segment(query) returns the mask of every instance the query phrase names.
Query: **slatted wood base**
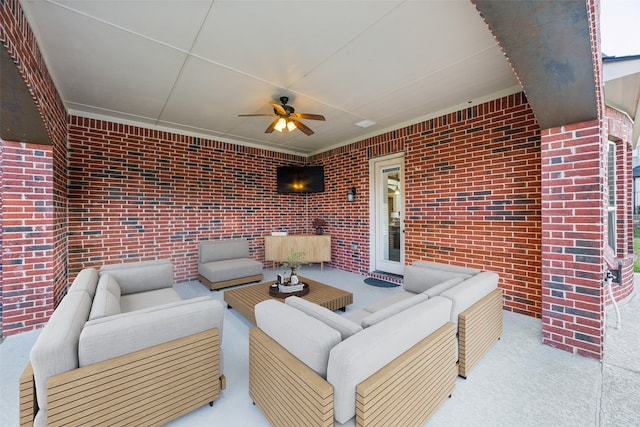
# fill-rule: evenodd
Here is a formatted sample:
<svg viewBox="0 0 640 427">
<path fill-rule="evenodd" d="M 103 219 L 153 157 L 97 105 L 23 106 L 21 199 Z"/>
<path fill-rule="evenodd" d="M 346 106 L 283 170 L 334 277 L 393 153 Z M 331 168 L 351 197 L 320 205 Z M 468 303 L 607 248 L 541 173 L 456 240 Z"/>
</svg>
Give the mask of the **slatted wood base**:
<svg viewBox="0 0 640 427">
<path fill-rule="evenodd" d="M 309 426 L 333 426 L 333 387 L 309 368 L 258 328 L 251 328 L 249 340 L 249 395 L 262 412 L 272 426 L 288 426 L 292 427 Z"/>
<path fill-rule="evenodd" d="M 263 274 L 254 275 L 241 278 L 228 280 L 224 281 L 214 282 L 199 274 L 197 279 L 208 286 L 212 290 L 220 289 L 237 285 L 255 282 L 260 282 L 264 278 Z"/>
<path fill-rule="evenodd" d="M 224 377 L 219 375 L 219 329 L 211 329 L 203 332 L 50 377 L 47 383 L 47 425 L 161 425 L 218 398 L 221 387 L 224 383 Z M 23 406 L 23 384 L 21 379 L 21 421 L 23 412 L 27 421 L 30 410 Z M 25 406 L 27 402 L 28 386 L 24 383 Z M 23 373 L 26 380 L 30 366 Z"/>
<path fill-rule="evenodd" d="M 501 289 L 497 288 L 482 299 L 459 315 L 459 375 L 466 378 L 469 372 L 474 368 L 481 358 L 497 340 L 501 337 L 503 330 L 503 298 Z"/>
<path fill-rule="evenodd" d="M 31 426 L 33 425 L 33 421 L 38 409 L 36 398 L 35 379 L 34 381 L 32 365 L 28 363 L 21 375 L 19 379 L 19 423 L 21 427 Z"/>
<path fill-rule="evenodd" d="M 422 426 L 451 394 L 455 387 L 457 377 L 455 327 L 454 323 L 448 323 L 357 386 L 356 391 L 356 426 L 379 426 L 384 427 L 392 425 L 405 426 Z"/>
<path fill-rule="evenodd" d="M 268 299 L 276 299 L 269 296 L 269 286 L 276 282 L 272 281 L 225 291 L 224 294 L 224 301 L 232 308 L 236 310 L 244 317 L 255 325 L 255 320 L 254 309 L 257 304 Z M 301 298 L 325 307 L 333 311 L 335 310 L 342 309 L 353 302 L 353 294 L 349 292 L 306 278 L 299 276 L 299 281 L 309 284 L 309 293 Z"/>
</svg>

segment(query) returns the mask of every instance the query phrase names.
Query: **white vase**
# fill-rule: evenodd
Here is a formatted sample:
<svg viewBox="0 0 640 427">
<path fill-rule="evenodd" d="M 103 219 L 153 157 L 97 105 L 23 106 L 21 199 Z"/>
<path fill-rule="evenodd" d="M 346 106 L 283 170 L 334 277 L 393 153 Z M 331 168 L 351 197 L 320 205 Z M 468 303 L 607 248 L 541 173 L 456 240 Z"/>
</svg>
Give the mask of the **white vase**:
<svg viewBox="0 0 640 427">
<path fill-rule="evenodd" d="M 299 283 L 297 275 L 291 275 L 290 279 L 290 283 L 293 285 L 297 284 Z"/>
</svg>

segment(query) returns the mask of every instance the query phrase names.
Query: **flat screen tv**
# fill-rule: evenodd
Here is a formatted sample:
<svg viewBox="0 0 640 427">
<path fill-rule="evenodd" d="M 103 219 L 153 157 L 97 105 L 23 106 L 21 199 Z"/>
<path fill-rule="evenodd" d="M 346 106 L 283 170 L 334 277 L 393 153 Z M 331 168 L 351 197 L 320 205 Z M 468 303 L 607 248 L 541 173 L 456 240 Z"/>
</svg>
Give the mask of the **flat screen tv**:
<svg viewBox="0 0 640 427">
<path fill-rule="evenodd" d="M 324 192 L 324 166 L 282 166 L 277 168 L 277 192 L 282 194 L 291 193 L 305 193 Z"/>
</svg>

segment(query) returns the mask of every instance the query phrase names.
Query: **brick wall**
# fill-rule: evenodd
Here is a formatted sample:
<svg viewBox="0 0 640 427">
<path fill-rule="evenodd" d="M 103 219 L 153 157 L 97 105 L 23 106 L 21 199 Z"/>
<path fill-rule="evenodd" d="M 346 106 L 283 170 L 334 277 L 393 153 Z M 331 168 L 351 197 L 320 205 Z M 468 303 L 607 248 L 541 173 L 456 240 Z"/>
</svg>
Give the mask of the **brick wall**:
<svg viewBox="0 0 640 427">
<path fill-rule="evenodd" d="M 326 192 L 312 197 L 314 207 L 313 215 L 324 218 L 330 223 L 328 231 L 332 236 L 332 266 L 364 275 L 368 275 L 370 266 L 370 228 L 369 211 L 370 207 L 369 160 L 375 158 L 404 151 L 404 144 L 407 134 L 407 129 L 399 130 L 382 134 L 356 143 L 330 150 L 312 157 L 311 162 L 324 165 L 326 178 Z M 357 189 L 354 202 L 347 202 L 347 194 L 353 186 Z"/>
<path fill-rule="evenodd" d="M 424 258 L 495 271 L 500 274 L 500 285 L 504 291 L 506 308 L 512 311 L 540 317 L 540 223 L 540 132 L 533 113 L 523 94 L 516 94 L 430 121 L 412 138 L 407 151 L 407 234 L 407 261 Z"/>
<path fill-rule="evenodd" d="M 1 260 L 2 274 L 1 278 L 2 330 L 6 336 L 32 329 L 46 322 L 53 311 L 54 305 L 52 288 L 53 276 L 53 244 L 54 236 L 52 199 L 53 187 L 53 165 L 51 147 L 24 144 L 4 141 L 0 141 L 2 150 L 0 160 L 1 175 L 0 194 L 2 205 L 2 255 Z"/>
<path fill-rule="evenodd" d="M 13 59 L 18 70 L 32 94 L 52 142 L 51 156 L 56 166 L 53 170 L 52 196 L 53 218 L 52 230 L 53 239 L 52 260 L 47 264 L 52 271 L 41 273 L 41 279 L 50 281 L 46 284 L 51 290 L 51 297 L 57 304 L 65 293 L 67 281 L 67 213 L 66 120 L 66 112 L 42 57 L 33 33 L 29 26 L 18 0 L 5 0 L 0 2 L 0 43 Z M 49 316 L 41 316 L 38 324 L 32 324 L 32 328 L 43 325 Z M 11 330 L 3 329 L 0 334 L 11 334 Z M 30 168 L 27 163 L 24 168 Z M 24 255 L 29 258 L 29 254 Z"/>
<path fill-rule="evenodd" d="M 405 236 L 406 264 L 422 259 L 476 267 L 500 273 L 500 286 L 505 290 L 505 309 L 537 317 L 541 315 L 540 192 L 540 133 L 533 113 L 522 94 L 517 94 L 466 109 L 318 155 L 313 160 L 324 162 L 338 199 L 324 195 L 318 213 L 339 226 L 334 234 L 333 264 L 339 268 L 366 274 L 369 267 L 369 184 L 368 159 L 405 151 Z M 346 193 L 354 185 L 359 193 L 354 203 L 345 203 Z"/>
<path fill-rule="evenodd" d="M 250 239 L 253 258 L 264 259 L 262 236 L 273 231 L 312 232 L 311 221 L 318 215 L 328 220 L 327 233 L 332 235 L 332 266 L 366 275 L 369 268 L 369 159 L 399 152 L 406 152 L 405 181 L 407 204 L 406 234 L 407 262 L 423 258 L 499 271 L 508 309 L 534 316 L 540 316 L 540 230 L 539 133 L 533 114 L 521 93 L 339 148 L 311 157 L 308 163 L 325 165 L 325 193 L 305 195 L 278 195 L 275 191 L 275 170 L 278 165 L 302 163 L 303 158 L 72 116 L 69 131 L 70 153 L 70 218 L 69 257 L 71 277 L 84 267 L 136 259 L 171 258 L 176 266 L 176 280 L 193 279 L 196 275 L 197 242 L 201 239 L 240 236 Z M 351 187 L 357 187 L 356 202 L 346 203 L 346 194 Z"/>
<path fill-rule="evenodd" d="M 306 195 L 277 195 L 276 190 L 276 168 L 281 165 L 302 164 L 305 158 L 264 150 L 71 116 L 69 130 L 69 271 L 72 279 L 81 268 L 129 261 L 168 258 L 175 264 L 175 281 L 194 279 L 197 274 L 197 244 L 199 240 L 239 237 L 249 238 L 252 258 L 264 259 L 264 235 L 276 230 L 293 233 L 310 232 L 312 220 L 305 208 Z"/>
<path fill-rule="evenodd" d="M 543 211 L 542 242 L 543 342 L 552 346 L 591 357 L 601 358 L 604 333 L 602 318 L 603 304 L 602 282 L 605 270 L 604 260 L 606 227 L 606 200 L 601 189 L 606 188 L 606 149 L 601 142 L 601 129 L 599 120 L 564 127 L 544 130 L 542 136 L 542 207 Z"/>
</svg>

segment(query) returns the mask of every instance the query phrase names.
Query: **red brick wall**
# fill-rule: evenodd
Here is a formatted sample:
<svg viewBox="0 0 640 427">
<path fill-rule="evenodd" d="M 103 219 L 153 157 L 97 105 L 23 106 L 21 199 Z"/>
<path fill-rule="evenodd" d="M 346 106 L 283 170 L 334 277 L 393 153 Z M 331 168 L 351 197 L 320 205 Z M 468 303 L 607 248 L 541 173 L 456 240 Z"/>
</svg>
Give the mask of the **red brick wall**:
<svg viewBox="0 0 640 427">
<path fill-rule="evenodd" d="M 53 185 L 53 165 L 51 147 L 15 143 L 0 140 L 1 150 L 0 165 L 1 171 L 0 197 L 2 204 L 1 220 L 2 226 L 2 274 L 1 278 L 2 328 L 4 335 L 10 335 L 31 329 L 47 321 L 54 308 L 53 294 L 51 284 L 53 280 L 53 250 L 54 234 L 52 201 Z"/>
<path fill-rule="evenodd" d="M 512 311 L 540 317 L 540 223 L 540 132 L 533 113 L 523 94 L 516 94 L 431 121 L 408 143 L 407 166 L 407 260 L 430 259 L 494 271 L 500 274 L 500 285 L 504 291 L 506 308 Z"/>
<path fill-rule="evenodd" d="M 508 309 L 534 316 L 540 316 L 540 231 L 539 132 L 532 112 L 520 93 L 314 156 L 308 163 L 325 165 L 325 193 L 286 196 L 275 193 L 275 168 L 280 165 L 304 162 L 303 158 L 99 121 L 72 117 L 70 125 L 70 219 L 69 256 L 71 277 L 82 267 L 136 259 L 171 258 L 176 266 L 176 280 L 193 279 L 197 273 L 197 240 L 241 235 L 250 239 L 253 258 L 264 259 L 262 236 L 273 231 L 312 232 L 311 221 L 318 215 L 328 220 L 327 233 L 332 235 L 332 266 L 366 275 L 369 267 L 369 159 L 404 151 L 407 207 L 406 232 L 407 262 L 422 258 L 499 271 Z M 346 203 L 346 194 L 351 187 L 357 187 L 356 202 Z"/>
<path fill-rule="evenodd" d="M 264 260 L 264 235 L 276 231 L 295 233 L 310 231 L 311 219 L 305 208 L 305 195 L 277 195 L 276 190 L 276 168 L 281 165 L 302 164 L 306 159 L 286 154 L 78 117 L 70 117 L 69 133 L 69 268 L 72 279 L 81 268 L 138 260 L 169 258 L 175 264 L 175 281 L 182 281 L 195 278 L 197 274 L 197 244 L 199 240 L 238 237 L 249 238 L 252 258 Z"/>
<path fill-rule="evenodd" d="M 369 251 L 370 226 L 369 213 L 370 204 L 369 195 L 369 160 L 373 158 L 404 151 L 404 144 L 407 134 L 407 129 L 400 129 L 313 156 L 310 162 L 324 165 L 326 178 L 326 193 L 314 195 L 312 199 L 314 208 L 313 215 L 326 219 L 330 225 L 327 230 L 332 236 L 332 267 L 367 275 L 370 267 Z M 356 190 L 354 202 L 347 202 L 347 194 L 353 186 Z"/>
<path fill-rule="evenodd" d="M 542 136 L 542 207 L 543 211 L 542 240 L 543 343 L 594 358 L 601 358 L 604 333 L 602 318 L 603 304 L 602 283 L 605 271 L 604 261 L 606 226 L 606 200 L 601 189 L 606 188 L 605 149 L 601 143 L 601 128 L 598 120 L 559 128 L 544 130 Z"/>
<path fill-rule="evenodd" d="M 32 94 L 52 142 L 52 156 L 54 165 L 52 189 L 53 215 L 52 226 L 53 240 L 52 259 L 46 265 L 52 270 L 41 272 L 40 277 L 44 280 L 51 293 L 50 297 L 57 303 L 64 295 L 67 283 L 67 213 L 66 122 L 66 112 L 45 64 L 31 30 L 18 0 L 5 0 L 0 3 L 0 43 L 13 59 L 18 70 Z M 39 316 L 40 326 L 47 320 L 47 316 Z M 13 332 L 3 328 L 0 334 L 9 334 Z M 30 168 L 31 164 L 26 164 L 24 168 Z M 31 254 L 25 254 L 25 258 L 30 258 Z M 34 329 L 39 325 L 33 324 Z"/>
<path fill-rule="evenodd" d="M 337 196 L 323 195 L 318 213 L 340 227 L 332 233 L 334 237 L 333 265 L 339 268 L 366 274 L 369 266 L 369 185 L 368 159 L 405 151 L 405 234 L 406 264 L 416 260 L 429 260 L 469 266 L 495 271 L 500 274 L 500 286 L 505 290 L 505 309 L 537 317 L 541 315 L 540 192 L 540 134 L 533 113 L 522 94 L 509 96 L 321 154 L 313 159 L 324 163 Z M 358 192 L 355 203 L 345 203 L 347 190 L 354 185 Z"/>
</svg>

